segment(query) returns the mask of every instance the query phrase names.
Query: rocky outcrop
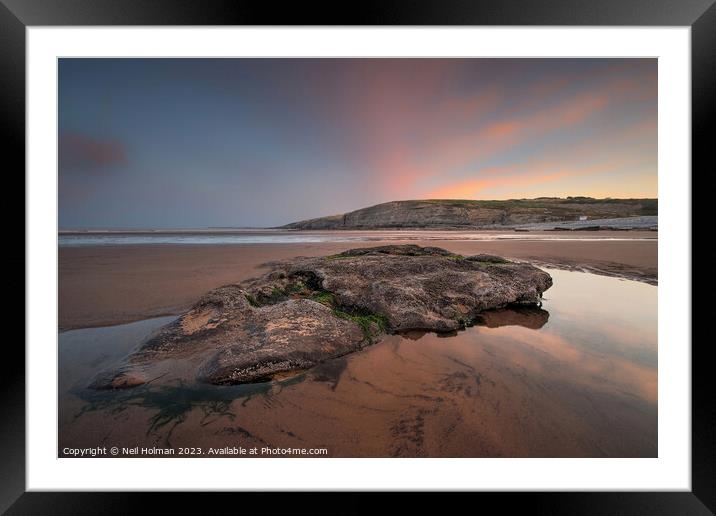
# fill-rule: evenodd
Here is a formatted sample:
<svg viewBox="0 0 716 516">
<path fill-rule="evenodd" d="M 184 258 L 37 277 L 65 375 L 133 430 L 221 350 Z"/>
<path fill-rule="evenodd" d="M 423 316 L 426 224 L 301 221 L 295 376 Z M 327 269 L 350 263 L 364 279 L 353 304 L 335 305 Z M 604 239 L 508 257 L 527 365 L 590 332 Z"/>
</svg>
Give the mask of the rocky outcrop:
<svg viewBox="0 0 716 516">
<path fill-rule="evenodd" d="M 470 200 L 414 200 L 389 202 L 346 213 L 285 224 L 284 229 L 318 230 L 396 228 L 479 228 L 578 220 L 582 217 L 593 219 L 618 218 L 636 216 L 657 215 L 657 199 L 596 199 L 581 197 L 563 199 L 555 198 L 523 199 L 494 201 Z"/>
<path fill-rule="evenodd" d="M 194 379 L 214 384 L 231 384 L 261 381 L 287 371 L 308 368 L 327 359 L 347 354 L 374 342 L 384 333 L 417 330 L 448 332 L 476 323 L 485 324 L 484 311 L 511 305 L 537 305 L 553 281 L 548 274 L 528 264 L 516 263 L 491 255 L 461 256 L 439 248 L 405 245 L 354 249 L 336 255 L 314 258 L 299 258 L 274 264 L 272 271 L 261 277 L 238 285 L 228 285 L 208 293 L 189 311 L 159 331 L 116 368 L 100 373 L 90 386 L 99 389 L 132 387 L 166 375 Z"/>
<path fill-rule="evenodd" d="M 626 230 L 658 230 L 658 216 L 640 216 L 638 217 L 630 217 L 603 219 L 592 219 L 580 221 L 563 221 L 540 223 L 527 224 L 516 226 L 514 228 L 520 230 L 539 231 L 562 230 L 581 231 L 609 230 L 613 231 Z"/>
</svg>

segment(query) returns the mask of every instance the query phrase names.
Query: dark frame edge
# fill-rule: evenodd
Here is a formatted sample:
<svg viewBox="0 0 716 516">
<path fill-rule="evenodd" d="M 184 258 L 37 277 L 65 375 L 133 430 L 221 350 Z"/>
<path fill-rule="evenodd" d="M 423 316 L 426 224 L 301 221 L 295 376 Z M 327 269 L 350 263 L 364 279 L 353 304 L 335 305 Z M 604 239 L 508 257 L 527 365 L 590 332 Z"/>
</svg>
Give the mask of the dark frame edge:
<svg viewBox="0 0 716 516">
<path fill-rule="evenodd" d="M 716 3 L 712 3 L 691 26 L 692 132 L 692 242 L 698 225 L 703 231 L 702 217 L 695 216 L 694 207 L 698 207 L 705 211 L 703 204 L 694 202 L 693 180 L 696 170 L 705 175 L 713 166 L 713 138 L 709 131 L 716 117 L 716 99 L 714 95 L 716 88 Z M 692 476 L 692 492 L 712 513 L 716 513 L 716 449 L 714 443 L 714 432 L 716 428 L 716 420 L 712 396 L 713 390 L 712 373 L 709 369 L 708 350 L 703 339 L 698 343 L 694 340 L 692 331 Z M 692 269 L 704 255 L 694 252 L 692 244 Z M 692 328 L 697 308 L 693 303 L 692 292 Z"/>
<path fill-rule="evenodd" d="M 335 8 L 338 4 L 319 2 L 284 2 L 279 10 L 274 3 L 254 0 L 67 0 L 2 0 L 25 25 L 267 25 L 335 25 L 342 26 L 365 25 L 536 25 L 689 26 L 707 9 L 714 0 L 603 0 L 599 2 L 588 0 L 462 0 L 361 0 L 360 8 L 348 9 Z"/>
<path fill-rule="evenodd" d="M 0 2 L 0 112 L 2 119 L 0 126 L 0 144 L 4 161 L 8 163 L 5 169 L 8 180 L 13 179 L 6 190 L 11 197 L 22 203 L 23 224 L 14 224 L 11 231 L 21 233 L 14 242 L 22 241 L 22 251 L 13 253 L 8 265 L 14 271 L 25 271 L 25 211 L 24 206 L 25 186 L 25 25 L 4 4 Z M 0 420 L 0 513 L 4 512 L 25 490 L 26 481 L 25 444 L 25 348 L 17 345 L 17 349 L 10 349 L 0 379 L 0 405 L 2 412 Z M 25 273 L 22 277 L 17 273 L 8 275 L 7 280 L 15 292 L 22 291 L 22 305 L 25 310 Z M 3 203 L 4 221 L 17 221 L 19 206 Z M 25 341 L 23 320 L 21 339 Z"/>
<path fill-rule="evenodd" d="M 509 505 L 516 503 L 531 507 L 537 512 L 595 514 L 613 513 L 630 514 L 712 514 L 716 513 L 716 449 L 713 444 L 713 434 L 716 424 L 711 406 L 710 363 L 702 357 L 706 352 L 697 346 L 692 347 L 692 493 L 645 492 L 641 493 L 524 493 L 511 495 Z M 25 170 L 25 24 L 59 25 L 170 24 L 219 24 L 216 19 L 225 19 L 224 23 L 265 24 L 265 16 L 226 16 L 228 2 L 218 2 L 221 6 L 209 20 L 193 11 L 183 11 L 183 19 L 169 17 L 158 23 L 157 10 L 143 12 L 141 2 L 129 2 L 132 6 L 123 10 L 130 17 L 111 15 L 101 8 L 87 16 L 80 9 L 67 19 L 67 12 L 58 14 L 57 6 L 67 5 L 67 1 L 57 1 L 53 9 L 45 2 L 29 1 L 23 5 L 13 0 L 0 0 L 0 109 L 3 119 L 0 129 L 4 154 L 18 168 Z M 169 495 L 139 494 L 130 497 L 117 493 L 25 493 L 25 353 L 14 349 L 11 364 L 22 364 L 21 368 L 6 367 L 0 378 L 3 413 L 0 424 L 0 513 L 23 514 L 42 512 L 56 514 L 87 513 L 87 505 L 104 514 L 119 514 L 131 509 L 146 509 L 147 498 L 159 498 L 180 509 L 187 509 L 187 497 L 176 492 Z M 585 24 L 578 18 L 591 15 L 591 25 L 640 25 L 660 24 L 667 25 L 692 25 L 692 170 L 707 170 L 711 165 L 711 141 L 707 135 L 709 122 L 714 119 L 716 98 L 712 93 L 716 82 L 716 3 L 700 0 L 676 16 L 675 9 L 635 22 L 633 16 L 622 17 L 623 23 L 614 23 L 614 16 L 621 16 L 612 2 L 606 9 L 614 8 L 606 20 L 583 6 L 580 16 L 561 17 L 552 24 Z M 357 24 L 435 24 L 427 21 L 435 12 L 421 11 L 418 15 L 422 22 L 399 20 L 407 5 L 388 15 L 372 12 L 368 20 Z M 488 8 L 481 24 L 529 24 L 509 10 L 497 12 Z M 451 15 L 435 17 L 444 24 L 475 24 L 474 11 L 461 18 L 462 22 L 449 21 L 460 9 L 470 11 L 470 4 L 453 1 Z M 350 508 L 370 509 L 378 494 L 351 495 Z M 21 256 L 12 257 L 13 269 L 25 268 L 25 244 Z M 8 280 L 18 291 L 22 280 L 24 301 L 24 278 L 11 274 Z M 256 494 L 253 501 L 276 503 L 270 494 Z M 487 493 L 482 495 L 496 501 L 504 508 L 504 495 Z M 542 9 L 541 15 L 531 17 L 531 25 L 543 24 L 546 9 Z M 322 504 L 311 492 L 300 495 Z M 24 200 L 25 186 L 24 176 L 20 183 Z M 636 11 L 643 15 L 643 4 L 636 0 L 641 6 Z M 25 243 L 25 226 L 23 222 L 22 238 Z M 541 6 L 535 1 L 534 10 L 539 11 Z M 505 23 L 506 16 L 514 21 Z M 14 3 L 12 10 L 6 6 Z"/>
</svg>

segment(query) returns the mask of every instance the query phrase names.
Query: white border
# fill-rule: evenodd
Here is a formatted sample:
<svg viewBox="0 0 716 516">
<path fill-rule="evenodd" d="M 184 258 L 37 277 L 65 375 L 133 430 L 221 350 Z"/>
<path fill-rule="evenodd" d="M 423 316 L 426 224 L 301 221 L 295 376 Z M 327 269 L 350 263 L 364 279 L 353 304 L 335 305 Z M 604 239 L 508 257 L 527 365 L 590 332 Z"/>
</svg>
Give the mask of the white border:
<svg viewBox="0 0 716 516">
<path fill-rule="evenodd" d="M 67 28 L 31 27 L 27 29 L 27 254 L 27 490 L 131 490 L 329 489 L 585 490 L 690 490 L 690 85 L 690 28 L 465 28 Z M 659 459 L 251 459 L 168 459 L 57 459 L 57 411 L 47 409 L 57 403 L 56 384 L 57 299 L 52 287 L 57 281 L 56 89 L 58 56 L 273 56 L 351 56 L 518 57 L 533 56 L 576 57 L 659 57 L 659 150 L 660 222 L 659 249 L 661 260 L 659 292 Z"/>
</svg>

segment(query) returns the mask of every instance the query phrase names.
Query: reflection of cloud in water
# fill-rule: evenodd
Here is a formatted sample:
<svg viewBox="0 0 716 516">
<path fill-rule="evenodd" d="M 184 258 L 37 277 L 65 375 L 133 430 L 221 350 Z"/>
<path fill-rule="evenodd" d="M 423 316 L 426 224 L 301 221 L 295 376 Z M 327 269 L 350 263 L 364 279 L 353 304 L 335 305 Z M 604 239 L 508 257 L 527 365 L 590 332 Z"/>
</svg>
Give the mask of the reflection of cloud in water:
<svg viewBox="0 0 716 516">
<path fill-rule="evenodd" d="M 494 334 L 489 336 L 498 340 L 491 345 L 512 363 L 549 376 L 551 381 L 563 381 L 573 385 L 582 385 L 597 391 L 610 392 L 618 391 L 624 394 L 637 397 L 647 402 L 656 404 L 657 398 L 657 372 L 655 368 L 639 365 L 619 356 L 591 352 L 575 346 L 560 336 L 547 331 L 535 332 L 522 328 L 511 328 L 509 332 L 501 333 L 501 329 L 485 330 Z M 475 336 L 476 343 L 480 343 L 480 336 Z M 509 340 L 511 345 L 505 345 L 504 340 Z"/>
<path fill-rule="evenodd" d="M 658 287 L 642 283 L 584 273 L 549 270 L 555 284 L 546 294 L 545 306 L 552 314 L 546 329 L 559 335 L 572 345 L 588 354 L 619 357 L 625 361 L 656 369 L 657 365 L 657 352 L 658 322 L 657 299 Z"/>
</svg>

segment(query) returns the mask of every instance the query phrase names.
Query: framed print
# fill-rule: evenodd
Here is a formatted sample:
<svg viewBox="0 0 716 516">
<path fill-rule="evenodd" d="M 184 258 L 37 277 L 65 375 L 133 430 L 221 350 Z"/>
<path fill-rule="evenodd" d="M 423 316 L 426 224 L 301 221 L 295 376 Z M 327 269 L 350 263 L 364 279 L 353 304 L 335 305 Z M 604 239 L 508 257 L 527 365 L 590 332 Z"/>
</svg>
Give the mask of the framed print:
<svg viewBox="0 0 716 516">
<path fill-rule="evenodd" d="M 112 491 L 362 491 L 351 498 L 357 510 L 373 506 L 371 491 L 525 492 L 519 502 L 556 513 L 709 513 L 714 510 L 711 383 L 702 342 L 692 339 L 692 169 L 705 166 L 712 98 L 716 9 L 711 2 L 607 2 L 597 11 L 580 2 L 378 5 L 347 18 L 313 8 L 273 12 L 250 2 L 4 2 L 2 6 L 2 95 L 7 152 L 25 172 L 25 349 L 8 344 L 3 430 L 3 507 L 9 514 L 135 511 L 145 499 Z"/>
</svg>

